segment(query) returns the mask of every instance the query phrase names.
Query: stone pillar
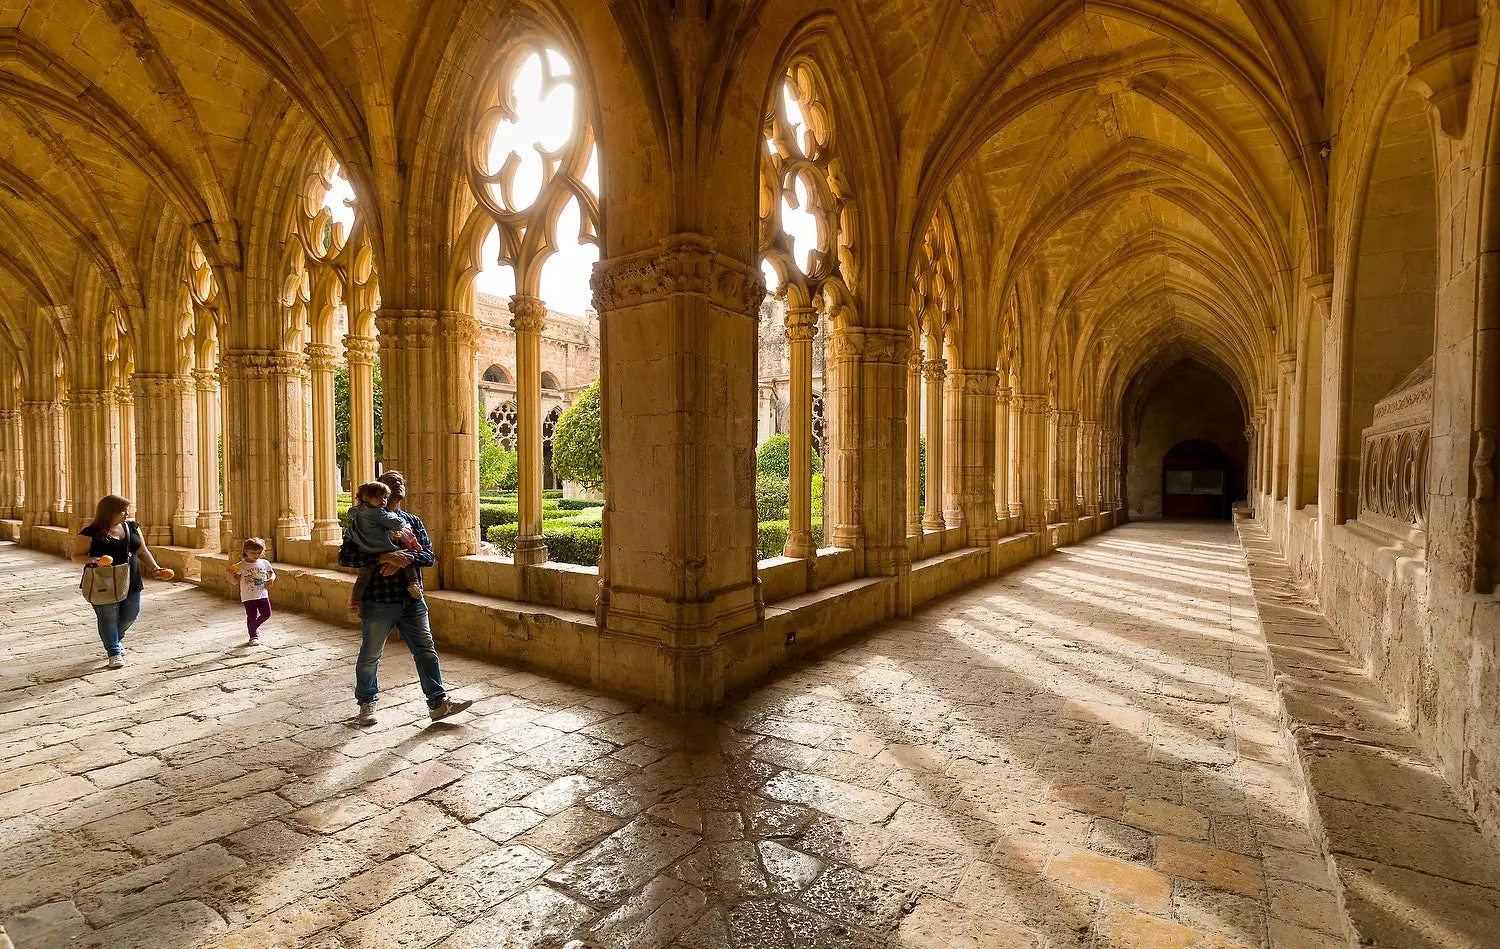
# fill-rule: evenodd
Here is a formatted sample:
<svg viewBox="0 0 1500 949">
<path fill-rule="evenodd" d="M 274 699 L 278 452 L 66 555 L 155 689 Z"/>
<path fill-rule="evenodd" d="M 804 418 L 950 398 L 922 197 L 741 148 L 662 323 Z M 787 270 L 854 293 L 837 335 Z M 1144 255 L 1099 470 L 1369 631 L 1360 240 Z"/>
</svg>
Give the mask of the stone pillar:
<svg viewBox="0 0 1500 949">
<path fill-rule="evenodd" d="M 23 520 L 26 527 L 66 524 L 66 464 L 64 448 L 65 419 L 62 400 L 57 399 L 23 401 L 21 407 L 24 435 L 24 455 L 26 460 Z"/>
<path fill-rule="evenodd" d="M 998 521 L 1010 518 L 1010 503 L 1012 496 L 1011 482 L 1013 449 L 1011 439 L 1012 389 L 1007 386 L 999 386 L 996 391 L 995 414 L 995 515 Z"/>
<path fill-rule="evenodd" d="M 957 404 L 949 413 L 958 415 L 955 437 L 948 444 L 948 452 L 956 458 L 955 512 L 958 524 L 965 527 L 968 546 L 989 546 L 998 536 L 995 512 L 995 491 L 997 464 L 996 429 L 996 388 L 999 375 L 993 370 L 960 370 L 950 375 L 956 384 L 950 386 Z M 949 518 L 949 526 L 955 526 L 955 519 Z"/>
<path fill-rule="evenodd" d="M 375 479 L 374 431 L 373 366 L 378 349 L 378 342 L 371 338 L 347 334 L 343 339 L 346 348 L 349 367 L 350 437 L 348 478 L 352 490 L 362 483 L 366 483 Z"/>
<path fill-rule="evenodd" d="M 1243 432 L 1249 447 L 1249 457 L 1247 461 L 1246 481 L 1247 497 L 1252 507 L 1256 506 L 1256 498 L 1259 487 L 1259 468 L 1260 446 L 1259 442 L 1260 426 L 1257 418 L 1253 416 L 1251 422 L 1246 427 Z"/>
<path fill-rule="evenodd" d="M 1059 422 L 1057 409 L 1049 403 L 1046 417 L 1045 440 L 1045 475 L 1046 511 L 1044 523 L 1051 524 L 1061 519 L 1060 509 L 1059 474 Z"/>
<path fill-rule="evenodd" d="M 910 566 L 910 551 L 906 516 L 907 494 L 903 489 L 903 477 L 913 466 L 900 447 L 910 442 L 908 428 L 916 425 L 907 402 L 911 352 L 910 332 L 899 328 L 872 328 L 862 330 L 863 348 L 858 382 L 853 383 L 860 393 L 861 403 L 860 440 L 857 447 L 860 478 L 860 531 L 865 544 L 864 559 L 866 575 L 901 576 Z"/>
<path fill-rule="evenodd" d="M 922 531 L 921 498 L 923 468 L 922 447 L 923 420 L 922 415 L 922 379 L 923 355 L 920 348 L 914 347 L 911 351 L 907 368 L 907 536 L 920 535 Z M 933 456 L 931 440 L 929 436 L 926 455 L 926 467 L 930 469 Z"/>
<path fill-rule="evenodd" d="M 710 238 L 682 232 L 662 241 L 658 248 L 596 263 L 592 285 L 602 333 L 606 476 L 605 543 L 598 608 L 601 640 L 593 678 L 597 686 L 650 696 L 673 709 L 700 709 L 721 700 L 729 674 L 725 642 L 747 642 L 762 626 L 764 609 L 756 569 L 754 478 L 757 331 L 764 281 L 755 265 L 719 254 Z"/>
<path fill-rule="evenodd" d="M 137 515 L 145 540 L 152 545 L 191 545 L 197 516 L 196 397 L 191 377 L 172 373 L 152 373 L 137 371 L 130 377 L 134 392 L 137 443 L 141 462 L 138 467 L 138 495 L 135 499 Z"/>
<path fill-rule="evenodd" d="M 220 479 L 220 452 L 221 416 L 219 375 L 216 369 L 193 369 L 192 375 L 196 392 L 197 450 L 199 505 L 196 527 L 199 537 L 198 546 L 211 550 L 219 549 L 222 512 L 222 501 Z"/>
<path fill-rule="evenodd" d="M 531 296 L 517 295 L 511 298 L 512 326 L 515 332 L 516 357 L 518 476 L 518 524 L 514 561 L 517 566 L 527 566 L 545 562 L 548 558 L 542 523 L 543 461 L 540 350 L 541 336 L 546 324 L 546 307 L 542 300 Z"/>
<path fill-rule="evenodd" d="M 1048 506 L 1046 478 L 1049 454 L 1046 446 L 1050 413 L 1047 398 L 1043 394 L 1017 394 L 1019 430 L 1018 437 L 1019 490 L 1024 531 L 1037 532 L 1045 530 L 1048 523 Z"/>
<path fill-rule="evenodd" d="M 1077 476 L 1078 412 L 1071 410 L 1057 412 L 1057 440 L 1058 460 L 1057 464 L 1059 517 L 1062 522 L 1070 522 L 1078 519 L 1077 488 Z"/>
<path fill-rule="evenodd" d="M 128 385 L 119 385 L 113 390 L 116 406 L 119 452 L 119 492 L 123 497 L 134 499 L 136 495 L 136 471 L 135 403 L 132 388 Z"/>
<path fill-rule="evenodd" d="M 330 543 L 340 540 L 341 530 L 337 514 L 337 500 L 338 486 L 336 456 L 334 379 L 338 350 L 336 345 L 328 343 L 310 343 L 307 347 L 312 402 L 313 458 L 313 505 L 314 519 L 311 536 L 315 542 Z"/>
<path fill-rule="evenodd" d="M 966 372 L 956 368 L 952 373 L 945 373 L 943 411 L 943 453 L 942 514 L 946 528 L 965 528 L 964 496 L 965 488 L 965 425 L 966 415 L 965 394 Z M 987 432 L 985 436 L 986 446 L 992 434 Z"/>
<path fill-rule="evenodd" d="M 789 347 L 790 377 L 790 403 L 788 408 L 790 472 L 788 518 L 788 534 L 783 553 L 786 557 L 807 558 L 815 555 L 817 544 L 811 532 L 811 492 L 812 342 L 817 326 L 817 311 L 809 306 L 788 306 L 785 317 L 785 329 Z"/>
<path fill-rule="evenodd" d="M 927 448 L 925 513 L 920 524 L 923 530 L 944 530 L 946 525 L 942 512 L 944 460 L 944 387 L 947 365 L 944 358 L 929 358 L 922 364 L 922 375 L 925 381 Z M 930 344 L 929 351 L 939 351 L 939 344 Z"/>
<path fill-rule="evenodd" d="M 824 471 L 824 525 L 832 525 L 829 537 L 833 547 L 860 550 L 864 545 L 861 512 L 862 503 L 861 478 L 863 415 L 862 358 L 865 354 L 866 333 L 859 327 L 847 327 L 831 332 L 828 342 L 829 363 L 827 369 L 825 392 L 825 409 L 831 416 L 830 441 Z"/>
<path fill-rule="evenodd" d="M 0 408 L 0 517 L 10 519 L 20 517 L 24 506 L 25 464 L 22 429 L 22 414 L 19 408 Z"/>
<path fill-rule="evenodd" d="M 1299 450 L 1298 445 L 1298 413 L 1295 407 L 1297 357 L 1295 353 L 1283 353 L 1278 358 L 1279 373 L 1277 389 L 1278 427 L 1277 498 L 1295 498 L 1290 492 L 1290 483 Z M 1289 510 L 1295 509 L 1295 504 L 1289 502 Z"/>
<path fill-rule="evenodd" d="M 1100 512 L 1100 461 L 1101 449 L 1099 437 L 1099 424 L 1096 420 L 1085 419 L 1080 422 L 1079 431 L 1079 442 L 1081 478 L 1082 512 L 1083 516 L 1097 516 Z"/>
<path fill-rule="evenodd" d="M 306 470 L 302 442 L 302 373 L 305 356 L 290 350 L 227 350 L 220 357 L 223 384 L 226 504 L 225 523 L 221 522 L 224 549 L 234 551 L 245 537 L 260 536 L 268 542 L 267 558 L 279 560 L 278 547 L 303 536 Z"/>
<path fill-rule="evenodd" d="M 114 401 L 110 392 L 104 389 L 74 389 L 67 394 L 69 495 L 73 502 L 71 526 L 78 528 L 91 521 L 98 500 L 112 491 L 111 467 L 113 415 Z"/>
<path fill-rule="evenodd" d="M 427 583 L 452 587 L 457 581 L 458 558 L 478 552 L 477 420 L 476 323 L 472 315 L 462 311 L 418 309 L 383 309 L 377 321 L 385 404 L 394 407 L 384 418 L 385 469 L 402 471 L 407 477 L 408 500 L 404 507 L 423 518 L 438 557 L 438 570 L 426 572 Z M 533 417 L 540 446 L 540 409 Z M 523 575 L 521 595 L 526 596 L 527 578 Z M 539 489 L 540 457 L 535 471 Z M 539 395 L 539 371 L 534 375 Z M 540 514 L 540 491 L 536 503 Z"/>
<path fill-rule="evenodd" d="M 307 476 L 303 479 L 302 526 L 299 536 L 311 538 L 315 523 L 316 485 L 315 443 L 314 434 L 315 416 L 312 387 L 312 375 L 309 359 L 305 357 L 300 371 L 301 389 L 301 410 L 300 447 L 303 459 L 303 469 Z M 308 563 L 317 563 L 316 559 L 309 557 Z M 306 345 L 304 351 L 305 356 L 310 356 Z"/>
</svg>

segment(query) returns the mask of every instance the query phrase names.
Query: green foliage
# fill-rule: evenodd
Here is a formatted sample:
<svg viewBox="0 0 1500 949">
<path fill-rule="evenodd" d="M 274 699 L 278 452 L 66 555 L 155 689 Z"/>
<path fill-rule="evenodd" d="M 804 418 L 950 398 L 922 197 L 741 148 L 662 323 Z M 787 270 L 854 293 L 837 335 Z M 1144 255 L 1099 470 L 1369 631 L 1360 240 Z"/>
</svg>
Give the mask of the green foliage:
<svg viewBox="0 0 1500 949">
<path fill-rule="evenodd" d="M 550 499 L 559 500 L 562 498 L 564 493 L 562 489 L 545 489 L 542 493 L 543 499 Z"/>
<path fill-rule="evenodd" d="M 788 522 L 784 520 L 764 521 L 757 524 L 757 545 L 758 559 L 764 560 L 769 558 L 781 556 L 786 543 L 789 527 Z"/>
<path fill-rule="evenodd" d="M 335 461 L 343 471 L 348 472 L 350 465 L 351 424 L 350 374 L 347 360 L 339 365 L 334 375 L 335 417 Z M 372 367 L 374 418 L 374 454 L 377 462 L 383 459 L 383 383 L 380 363 L 377 358 Z"/>
<path fill-rule="evenodd" d="M 543 534 L 548 547 L 549 557 L 552 561 L 590 566 L 597 565 L 602 547 L 602 527 L 574 524 L 563 521 L 544 521 Z M 486 539 L 506 555 L 514 554 L 517 525 L 513 523 L 490 527 L 485 533 Z"/>
<path fill-rule="evenodd" d="M 481 504 L 479 509 L 480 517 L 480 528 L 482 533 L 492 526 L 504 524 L 515 524 L 518 519 L 518 511 L 514 504 L 507 505 L 501 504 Z"/>
<path fill-rule="evenodd" d="M 787 434 L 779 434 L 769 437 L 756 451 L 756 467 L 757 475 L 765 473 L 774 474 L 785 480 L 790 480 L 790 440 Z M 812 453 L 811 458 L 812 474 L 819 474 L 823 469 L 821 457 L 816 453 Z"/>
<path fill-rule="evenodd" d="M 602 500 L 580 498 L 570 499 L 563 498 L 559 500 L 557 509 L 567 511 L 577 511 L 595 508 L 603 508 L 606 502 Z"/>
<path fill-rule="evenodd" d="M 575 481 L 593 492 L 602 489 L 604 482 L 600 397 L 601 380 L 595 379 L 560 417 L 553 432 L 552 445 L 552 464 L 555 474 L 564 481 Z"/>
<path fill-rule="evenodd" d="M 758 521 L 774 521 L 786 518 L 789 498 L 789 484 L 787 479 L 772 472 L 758 472 L 755 484 L 755 502 Z"/>
<path fill-rule="evenodd" d="M 517 459 L 515 454 L 504 451 L 498 440 L 495 424 L 485 417 L 481 408 L 478 418 L 478 456 L 479 484 L 481 491 L 503 489 L 508 480 L 514 486 L 517 476 Z"/>
</svg>

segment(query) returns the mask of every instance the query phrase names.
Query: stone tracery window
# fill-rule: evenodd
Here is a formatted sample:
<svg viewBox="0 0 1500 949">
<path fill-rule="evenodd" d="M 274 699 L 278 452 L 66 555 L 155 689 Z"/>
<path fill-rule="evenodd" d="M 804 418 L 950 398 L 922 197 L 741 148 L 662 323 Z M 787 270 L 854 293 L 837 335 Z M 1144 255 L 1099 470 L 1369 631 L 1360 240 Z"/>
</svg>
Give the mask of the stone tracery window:
<svg viewBox="0 0 1500 949">
<path fill-rule="evenodd" d="M 517 416 L 516 405 L 514 401 L 507 400 L 494 408 L 488 417 L 495 425 L 496 437 L 502 448 L 509 452 L 515 452 L 517 448 Z"/>
<path fill-rule="evenodd" d="M 795 59 L 771 99 L 765 121 L 759 195 L 761 250 L 767 286 L 786 302 L 785 327 L 789 344 L 791 397 L 788 411 L 791 446 L 791 475 L 788 536 L 784 552 L 789 557 L 812 557 L 819 541 L 811 533 L 811 452 L 826 453 L 826 430 L 816 421 L 812 385 L 812 346 L 822 311 L 830 313 L 830 323 L 842 325 L 844 312 L 853 305 L 852 287 L 858 284 L 853 240 L 856 207 L 842 168 L 833 111 L 826 81 L 813 60 Z"/>
<path fill-rule="evenodd" d="M 541 337 L 549 308 L 581 314 L 590 304 L 588 273 L 598 254 L 600 216 L 599 159 L 592 110 L 586 88 L 561 44 L 534 35 L 506 46 L 483 81 L 468 145 L 465 172 L 476 204 L 464 230 L 470 247 L 479 246 L 474 289 L 508 297 L 516 344 L 516 400 L 497 424 L 503 446 L 519 453 L 516 564 L 529 566 L 548 559 L 543 533 L 541 493 L 548 476 L 547 454 L 553 418 L 543 420 L 542 388 L 558 388 L 556 377 L 540 372 Z"/>
</svg>

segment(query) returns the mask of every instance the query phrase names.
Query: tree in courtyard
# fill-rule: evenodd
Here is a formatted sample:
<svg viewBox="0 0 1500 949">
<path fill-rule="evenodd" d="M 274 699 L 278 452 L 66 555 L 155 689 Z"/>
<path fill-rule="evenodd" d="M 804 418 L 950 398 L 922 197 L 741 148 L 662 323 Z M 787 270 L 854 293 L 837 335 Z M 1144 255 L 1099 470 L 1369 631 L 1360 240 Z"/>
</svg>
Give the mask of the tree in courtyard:
<svg viewBox="0 0 1500 949">
<path fill-rule="evenodd" d="M 600 380 L 596 379 L 580 395 L 559 419 L 553 433 L 552 450 L 553 470 L 561 480 L 578 482 L 590 491 L 600 491 L 604 485 L 601 418 Z"/>
<path fill-rule="evenodd" d="M 496 424 L 486 417 L 481 406 L 478 416 L 478 452 L 479 486 L 481 490 L 492 491 L 514 489 L 517 472 L 517 460 L 515 454 L 504 450 L 499 440 Z"/>
</svg>

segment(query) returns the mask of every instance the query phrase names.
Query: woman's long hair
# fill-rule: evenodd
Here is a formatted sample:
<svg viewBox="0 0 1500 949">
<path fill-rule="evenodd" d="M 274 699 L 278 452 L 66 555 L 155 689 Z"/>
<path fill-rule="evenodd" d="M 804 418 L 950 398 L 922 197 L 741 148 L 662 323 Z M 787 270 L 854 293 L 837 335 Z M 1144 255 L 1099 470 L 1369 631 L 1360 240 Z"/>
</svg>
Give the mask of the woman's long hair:
<svg viewBox="0 0 1500 949">
<path fill-rule="evenodd" d="M 128 509 L 132 503 L 127 499 L 113 494 L 105 496 L 98 502 L 93 520 L 88 525 L 82 529 L 81 533 L 97 539 L 112 527 L 114 517 Z"/>
</svg>

